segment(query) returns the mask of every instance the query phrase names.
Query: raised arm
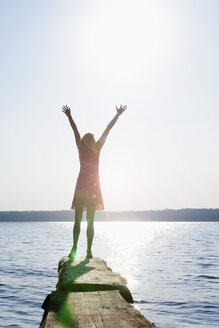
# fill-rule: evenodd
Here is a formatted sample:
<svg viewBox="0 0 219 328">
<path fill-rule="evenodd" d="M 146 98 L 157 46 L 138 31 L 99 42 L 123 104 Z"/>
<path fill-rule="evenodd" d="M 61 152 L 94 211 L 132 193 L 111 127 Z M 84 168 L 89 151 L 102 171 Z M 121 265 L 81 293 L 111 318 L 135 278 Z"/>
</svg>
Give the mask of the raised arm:
<svg viewBox="0 0 219 328">
<path fill-rule="evenodd" d="M 76 125 L 71 115 L 71 111 L 69 107 L 66 105 L 62 107 L 62 112 L 64 112 L 68 118 L 71 126 L 74 132 L 76 143 L 76 144 L 79 150 L 79 146 L 80 144 L 81 138 Z"/>
<path fill-rule="evenodd" d="M 101 136 L 97 143 L 97 147 L 99 151 L 102 147 L 107 137 L 109 132 L 111 129 L 115 124 L 121 114 L 125 111 L 127 107 L 126 105 L 124 106 L 120 105 L 120 108 L 116 107 L 117 113 L 111 121 L 107 126 L 105 130 Z"/>
</svg>

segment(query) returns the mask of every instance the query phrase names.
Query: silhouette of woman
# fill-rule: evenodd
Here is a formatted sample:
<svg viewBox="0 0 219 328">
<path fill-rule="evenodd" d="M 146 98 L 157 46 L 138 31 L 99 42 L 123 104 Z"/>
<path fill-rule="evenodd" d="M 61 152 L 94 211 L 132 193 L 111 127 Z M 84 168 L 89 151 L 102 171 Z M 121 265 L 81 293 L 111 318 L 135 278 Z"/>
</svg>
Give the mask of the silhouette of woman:
<svg viewBox="0 0 219 328">
<path fill-rule="evenodd" d="M 73 246 L 69 255 L 69 257 L 73 259 L 76 254 L 78 240 L 80 232 L 80 226 L 82 218 L 83 210 L 87 210 L 87 217 L 86 215 L 87 223 L 87 258 L 93 258 L 91 249 L 94 235 L 94 224 L 93 226 L 95 211 L 98 210 L 103 210 L 104 206 L 101 191 L 99 180 L 99 157 L 101 149 L 107 137 L 109 132 L 116 122 L 121 114 L 126 110 L 127 106 L 116 107 L 117 113 L 108 125 L 99 140 L 96 142 L 93 134 L 89 133 L 86 134 L 81 138 L 76 125 L 71 115 L 71 109 L 66 105 L 61 109 L 66 115 L 74 132 L 76 143 L 78 149 L 80 162 L 80 170 L 77 181 L 71 209 L 75 209 L 75 221 L 73 229 Z"/>
</svg>

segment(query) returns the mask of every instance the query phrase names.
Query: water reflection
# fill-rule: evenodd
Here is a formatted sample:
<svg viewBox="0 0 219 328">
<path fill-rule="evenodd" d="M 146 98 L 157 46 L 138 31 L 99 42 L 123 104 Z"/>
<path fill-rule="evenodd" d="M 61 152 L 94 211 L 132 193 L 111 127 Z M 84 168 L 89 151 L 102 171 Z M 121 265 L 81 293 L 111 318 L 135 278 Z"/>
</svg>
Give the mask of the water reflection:
<svg viewBox="0 0 219 328">
<path fill-rule="evenodd" d="M 213 223 L 128 222 L 95 222 L 94 256 L 102 257 L 114 271 L 118 272 L 128 280 L 128 286 L 132 292 L 136 307 L 151 321 L 161 328 L 190 327 L 189 328 L 218 327 L 217 316 L 219 305 L 219 293 L 218 274 L 219 270 L 218 237 L 219 223 Z M 29 223 L 9 223 L 1 224 L 1 232 L 0 248 L 1 264 L 0 268 L 1 294 L 0 307 L 1 305 L 0 324 L 4 327 L 16 326 L 22 328 L 38 327 L 42 316 L 41 305 L 46 295 L 54 289 L 57 282 L 57 266 L 60 258 L 68 254 L 72 246 L 72 231 L 73 223 L 45 223 L 31 222 Z M 79 254 L 84 256 L 86 252 L 86 225 L 84 221 L 78 245 Z"/>
</svg>

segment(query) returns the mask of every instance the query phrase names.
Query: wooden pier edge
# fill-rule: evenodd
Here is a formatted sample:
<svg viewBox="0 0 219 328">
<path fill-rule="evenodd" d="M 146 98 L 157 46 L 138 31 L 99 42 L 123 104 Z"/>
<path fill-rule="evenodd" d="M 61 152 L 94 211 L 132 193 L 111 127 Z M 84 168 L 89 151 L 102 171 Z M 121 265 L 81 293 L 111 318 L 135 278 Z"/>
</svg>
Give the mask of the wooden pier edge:
<svg viewBox="0 0 219 328">
<path fill-rule="evenodd" d="M 64 257 L 59 261 L 58 270 L 58 282 L 56 286 L 56 290 L 47 296 L 42 305 L 44 314 L 39 328 L 155 328 L 154 324 L 149 322 L 137 309 L 129 304 L 134 302 L 132 296 L 126 285 L 127 283 L 126 279 L 115 273 L 107 266 L 106 262 L 99 258 L 85 259 L 87 258 L 77 258 L 72 260 L 68 257 Z"/>
</svg>

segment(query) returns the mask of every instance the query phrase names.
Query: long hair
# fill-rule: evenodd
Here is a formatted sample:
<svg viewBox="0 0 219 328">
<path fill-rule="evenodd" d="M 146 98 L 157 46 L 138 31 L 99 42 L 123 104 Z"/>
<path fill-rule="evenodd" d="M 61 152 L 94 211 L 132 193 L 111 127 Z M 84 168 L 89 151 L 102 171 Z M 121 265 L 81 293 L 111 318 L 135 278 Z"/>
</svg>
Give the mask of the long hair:
<svg viewBox="0 0 219 328">
<path fill-rule="evenodd" d="M 83 148 L 85 147 L 89 149 L 94 152 L 96 152 L 97 151 L 96 146 L 96 142 L 93 134 L 89 133 L 88 133 L 84 135 L 81 140 L 81 147 Z"/>
</svg>

